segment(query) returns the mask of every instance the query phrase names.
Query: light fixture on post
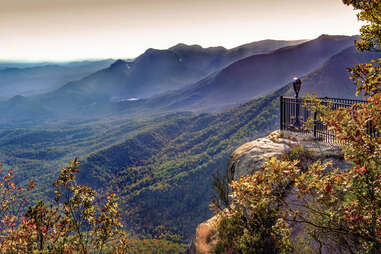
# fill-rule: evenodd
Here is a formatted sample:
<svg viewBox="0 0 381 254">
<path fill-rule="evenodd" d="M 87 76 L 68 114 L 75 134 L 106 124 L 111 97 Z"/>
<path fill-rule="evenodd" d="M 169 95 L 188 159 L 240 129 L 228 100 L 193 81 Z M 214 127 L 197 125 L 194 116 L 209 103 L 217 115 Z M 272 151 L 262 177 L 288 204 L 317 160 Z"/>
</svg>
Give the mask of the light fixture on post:
<svg viewBox="0 0 381 254">
<path fill-rule="evenodd" d="M 296 96 L 295 96 L 297 100 L 298 98 L 300 89 L 301 89 L 302 82 L 301 81 L 298 77 L 294 77 L 293 86 Z"/>
<path fill-rule="evenodd" d="M 298 98 L 302 83 L 300 79 L 298 77 L 294 77 L 293 86 L 295 92 L 296 106 L 296 118 L 295 127 L 299 128 L 300 126 L 299 114 L 300 108 L 299 100 Z"/>
</svg>

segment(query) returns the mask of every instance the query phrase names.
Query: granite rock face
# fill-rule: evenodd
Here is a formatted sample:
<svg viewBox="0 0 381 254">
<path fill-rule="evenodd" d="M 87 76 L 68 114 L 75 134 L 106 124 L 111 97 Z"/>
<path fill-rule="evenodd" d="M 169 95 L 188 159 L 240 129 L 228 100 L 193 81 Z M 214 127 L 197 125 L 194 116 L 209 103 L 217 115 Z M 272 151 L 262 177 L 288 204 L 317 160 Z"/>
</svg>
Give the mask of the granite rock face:
<svg viewBox="0 0 381 254">
<path fill-rule="evenodd" d="M 264 138 L 260 138 L 253 141 L 247 143 L 241 146 L 232 153 L 229 159 L 228 164 L 228 169 L 232 179 L 237 180 L 242 176 L 250 174 L 258 170 L 262 167 L 262 164 L 266 158 L 270 158 L 275 156 L 279 156 L 285 152 L 291 149 L 292 145 L 293 146 L 298 144 L 296 142 L 288 139 L 280 139 L 278 131 L 272 133 L 268 136 Z"/>
<path fill-rule="evenodd" d="M 242 145 L 233 152 L 230 157 L 228 163 L 228 172 L 230 180 L 237 180 L 242 176 L 254 173 L 256 171 L 261 169 L 263 163 L 266 158 L 277 157 L 288 151 L 297 145 L 302 145 L 307 151 L 311 152 L 313 159 L 325 161 L 329 160 L 333 163 L 332 168 L 346 168 L 351 165 L 343 159 L 343 154 L 339 146 L 334 144 L 328 144 L 316 141 L 310 135 L 290 132 L 285 132 L 275 131 L 264 138 L 260 138 Z M 210 219 L 202 223 L 197 227 L 195 236 L 188 249 L 188 254 L 205 254 L 212 253 L 214 244 L 216 241 L 216 227 L 217 217 L 215 216 Z M 289 196 L 286 198 L 293 198 Z"/>
</svg>

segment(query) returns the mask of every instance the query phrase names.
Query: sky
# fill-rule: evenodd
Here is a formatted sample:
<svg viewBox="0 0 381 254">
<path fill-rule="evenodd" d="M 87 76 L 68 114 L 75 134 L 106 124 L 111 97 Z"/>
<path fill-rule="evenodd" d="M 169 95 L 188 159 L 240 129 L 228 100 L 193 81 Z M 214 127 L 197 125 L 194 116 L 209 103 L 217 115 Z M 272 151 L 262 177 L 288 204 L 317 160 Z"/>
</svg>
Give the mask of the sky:
<svg viewBox="0 0 381 254">
<path fill-rule="evenodd" d="M 149 48 L 165 49 L 179 43 L 198 44 L 204 47 L 219 46 L 230 48 L 250 42 L 266 39 L 278 39 L 287 40 L 315 38 L 322 34 L 338 34 L 351 35 L 358 34 L 361 25 L 357 20 L 355 12 L 352 8 L 343 4 L 341 0 L 175 0 L 0 0 L 0 60 L 49 61 L 61 61 L 85 59 L 114 58 L 135 58 Z"/>
</svg>

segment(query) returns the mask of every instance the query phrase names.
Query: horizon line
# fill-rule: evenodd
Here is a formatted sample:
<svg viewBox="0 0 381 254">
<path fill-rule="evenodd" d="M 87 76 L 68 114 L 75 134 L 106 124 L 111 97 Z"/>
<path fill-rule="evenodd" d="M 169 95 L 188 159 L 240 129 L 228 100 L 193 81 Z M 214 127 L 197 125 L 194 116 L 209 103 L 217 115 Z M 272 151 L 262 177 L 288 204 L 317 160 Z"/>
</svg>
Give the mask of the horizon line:
<svg viewBox="0 0 381 254">
<path fill-rule="evenodd" d="M 344 34 L 327 34 L 323 33 L 316 37 L 307 39 L 292 39 L 288 40 L 284 39 L 274 39 L 270 38 L 252 41 L 234 46 L 228 48 L 220 45 L 210 46 L 204 46 L 200 43 L 201 44 L 189 44 L 181 42 L 177 43 L 170 47 L 166 48 L 154 48 L 150 47 L 144 50 L 144 52 L 134 57 L 128 57 L 106 56 L 102 57 L 70 58 L 51 58 L 31 59 L 25 58 L 21 59 L 17 58 L 0 58 L 0 63 L 20 63 L 31 64 L 40 63 L 38 64 L 47 63 L 57 63 L 61 64 L 66 63 L 80 62 L 89 61 L 116 60 L 132 60 L 136 58 L 142 54 L 149 49 L 165 50 L 182 44 L 188 46 L 199 46 L 205 49 L 218 47 L 222 47 L 229 50 L 245 45 L 257 42 L 268 41 L 308 41 L 313 40 L 325 35 L 328 36 L 346 36 L 350 37 L 355 36 L 359 36 L 359 34 L 346 35 Z"/>
</svg>

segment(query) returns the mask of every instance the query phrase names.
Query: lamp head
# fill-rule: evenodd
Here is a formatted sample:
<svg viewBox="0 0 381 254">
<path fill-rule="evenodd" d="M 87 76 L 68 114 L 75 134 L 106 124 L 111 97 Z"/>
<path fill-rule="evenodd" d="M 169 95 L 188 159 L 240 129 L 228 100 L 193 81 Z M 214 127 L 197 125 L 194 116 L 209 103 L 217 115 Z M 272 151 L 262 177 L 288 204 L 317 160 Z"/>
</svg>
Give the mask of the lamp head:
<svg viewBox="0 0 381 254">
<path fill-rule="evenodd" d="M 296 98 L 298 98 L 299 92 L 301 88 L 302 83 L 300 79 L 298 77 L 294 77 L 293 86 L 296 96 Z"/>
</svg>

